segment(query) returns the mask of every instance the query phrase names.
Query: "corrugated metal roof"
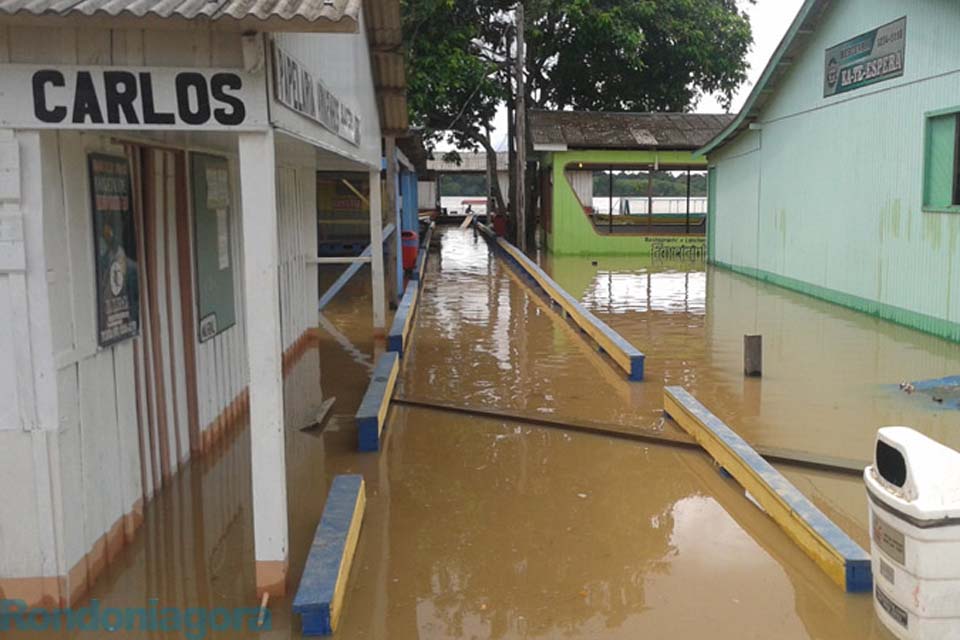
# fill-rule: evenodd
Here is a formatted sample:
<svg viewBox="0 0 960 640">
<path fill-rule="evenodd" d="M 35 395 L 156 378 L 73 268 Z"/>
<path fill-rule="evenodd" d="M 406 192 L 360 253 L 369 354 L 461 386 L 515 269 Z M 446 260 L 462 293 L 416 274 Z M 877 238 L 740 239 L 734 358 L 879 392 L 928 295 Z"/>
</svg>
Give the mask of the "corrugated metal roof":
<svg viewBox="0 0 960 640">
<path fill-rule="evenodd" d="M 584 149 L 649 149 L 696 150 L 716 135 L 733 120 L 733 116 L 724 114 L 659 113 L 580 112 L 570 111 L 535 111 L 529 113 L 529 126 L 531 139 L 535 149 L 562 147 Z"/>
<path fill-rule="evenodd" d="M 409 128 L 409 118 L 406 91 L 405 60 L 402 51 L 402 28 L 399 0 L 364 0 L 364 14 L 380 113 L 381 127 L 385 135 L 404 136 Z"/>
<path fill-rule="evenodd" d="M 123 18 L 125 24 L 138 20 L 169 20 L 206 21 L 215 25 L 231 25 L 242 24 L 272 31 L 353 31 L 357 29 L 362 0 L 0 0 L 0 15 L 57 18 Z"/>
</svg>

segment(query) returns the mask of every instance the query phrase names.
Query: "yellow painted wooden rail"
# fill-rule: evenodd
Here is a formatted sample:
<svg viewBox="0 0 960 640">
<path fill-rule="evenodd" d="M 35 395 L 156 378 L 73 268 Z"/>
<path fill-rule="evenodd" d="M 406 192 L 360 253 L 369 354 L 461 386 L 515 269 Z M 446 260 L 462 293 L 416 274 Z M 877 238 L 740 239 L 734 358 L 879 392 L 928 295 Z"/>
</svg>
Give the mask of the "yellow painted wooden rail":
<svg viewBox="0 0 960 640">
<path fill-rule="evenodd" d="M 478 223 L 477 227 L 491 243 L 495 244 L 503 253 L 555 303 L 559 305 L 566 316 L 594 341 L 628 376 L 631 381 L 639 381 L 643 380 L 645 355 L 588 310 L 554 281 L 535 263 L 516 247 L 504 239 L 496 236 L 489 227 Z"/>
<path fill-rule="evenodd" d="M 708 410 L 682 387 L 665 387 L 664 392 L 664 411 L 699 443 L 739 484 L 745 488 L 784 531 L 831 579 L 848 592 L 866 592 L 872 589 L 872 573 L 870 556 L 737 434 Z"/>
<path fill-rule="evenodd" d="M 341 475 L 334 478 L 306 563 L 293 605 L 293 611 L 301 616 L 303 635 L 329 635 L 335 632 L 341 616 L 351 567 L 357 549 L 365 506 L 365 484 L 361 475 Z"/>
<path fill-rule="evenodd" d="M 385 352 L 378 360 L 369 386 L 366 392 L 356 415 L 356 419 L 358 430 L 358 446 L 360 451 L 369 452 L 379 451 L 381 434 L 384 428 L 387 414 L 399 371 L 399 355 L 395 352 Z"/>
</svg>

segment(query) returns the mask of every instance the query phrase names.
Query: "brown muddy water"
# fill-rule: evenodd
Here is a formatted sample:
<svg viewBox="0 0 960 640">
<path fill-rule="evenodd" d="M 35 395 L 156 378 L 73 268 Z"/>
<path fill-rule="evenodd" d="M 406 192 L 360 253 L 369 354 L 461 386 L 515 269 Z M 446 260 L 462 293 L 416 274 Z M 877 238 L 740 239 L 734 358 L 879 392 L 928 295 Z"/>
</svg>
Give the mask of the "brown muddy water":
<svg viewBox="0 0 960 640">
<path fill-rule="evenodd" d="M 354 419 L 379 347 L 371 337 L 369 275 L 361 272 L 322 315 L 320 346 L 308 352 L 286 379 L 287 445 L 291 597 L 271 602 L 271 631 L 210 633 L 207 637 L 299 638 L 299 621 L 290 615 L 291 600 L 333 476 L 361 472 L 367 481 L 367 509 L 340 628 L 335 637 L 383 639 L 658 638 L 890 638 L 875 619 L 869 595 L 846 596 L 699 451 L 551 428 L 524 422 L 397 405 L 390 412 L 384 448 L 379 455 L 357 454 Z M 562 260 L 545 263 L 561 284 L 647 353 L 647 382 L 631 384 L 470 231 L 445 230 L 431 264 L 396 396 L 430 403 L 642 430 L 672 430 L 661 418 L 663 380 L 684 385 L 752 442 L 867 459 L 873 428 L 891 422 L 911 423 L 939 437 L 949 434 L 949 417 L 880 386 L 904 379 L 945 375 L 959 359 L 950 345 L 702 266 L 655 265 L 641 261 Z M 144 529 L 90 592 L 104 607 L 143 607 L 153 597 L 164 607 L 255 607 L 248 432 L 243 431 L 208 459 L 193 463 L 147 507 Z M 846 476 L 784 468 L 785 474 L 864 545 L 866 507 L 861 481 Z M 760 381 L 742 380 L 741 335 L 758 330 L 765 334 L 765 377 Z M 325 398 L 337 396 L 331 419 L 319 430 L 301 431 Z M 10 633 L 13 638 L 85 638 L 90 633 Z M 117 633 L 107 637 L 166 637 L 161 634 Z"/>
</svg>

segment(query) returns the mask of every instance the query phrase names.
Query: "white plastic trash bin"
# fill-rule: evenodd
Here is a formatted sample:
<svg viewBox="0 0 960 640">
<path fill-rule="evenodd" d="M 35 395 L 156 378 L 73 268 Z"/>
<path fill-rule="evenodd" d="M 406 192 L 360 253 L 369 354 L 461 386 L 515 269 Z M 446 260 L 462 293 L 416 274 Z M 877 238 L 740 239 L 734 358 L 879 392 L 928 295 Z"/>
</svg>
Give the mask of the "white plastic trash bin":
<svg viewBox="0 0 960 640">
<path fill-rule="evenodd" d="M 901 640 L 960 638 L 960 453 L 906 427 L 887 427 L 878 431 L 873 465 L 866 468 L 864 475 L 869 500 L 871 546 L 875 611 L 886 627 Z"/>
</svg>

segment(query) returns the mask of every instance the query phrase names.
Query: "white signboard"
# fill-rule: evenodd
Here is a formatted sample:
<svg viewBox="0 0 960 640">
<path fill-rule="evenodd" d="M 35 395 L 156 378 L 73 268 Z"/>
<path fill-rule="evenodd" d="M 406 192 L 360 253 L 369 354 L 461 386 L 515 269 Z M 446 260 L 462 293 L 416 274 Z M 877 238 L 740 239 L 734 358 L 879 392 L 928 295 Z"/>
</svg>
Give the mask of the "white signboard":
<svg viewBox="0 0 960 640">
<path fill-rule="evenodd" d="M 274 94 L 277 101 L 294 111 L 318 123 L 328 130 L 355 145 L 359 146 L 361 142 L 361 120 L 358 114 L 336 96 L 298 60 L 287 53 L 274 43 L 273 47 L 274 75 Z"/>
<path fill-rule="evenodd" d="M 236 69 L 193 69 L 150 67 L 121 67 L 0 64 L 0 127 L 21 128 L 96 129 L 223 130 L 263 130 L 268 125 L 264 74 L 252 75 Z"/>
</svg>

